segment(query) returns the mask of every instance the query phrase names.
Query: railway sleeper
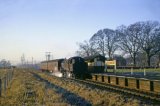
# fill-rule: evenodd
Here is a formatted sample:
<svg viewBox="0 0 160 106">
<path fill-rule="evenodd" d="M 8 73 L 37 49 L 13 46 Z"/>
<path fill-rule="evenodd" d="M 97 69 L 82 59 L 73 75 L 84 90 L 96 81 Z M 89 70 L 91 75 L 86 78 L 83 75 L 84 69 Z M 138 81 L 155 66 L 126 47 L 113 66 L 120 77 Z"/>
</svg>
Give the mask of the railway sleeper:
<svg viewBox="0 0 160 106">
<path fill-rule="evenodd" d="M 35 91 L 27 91 L 26 94 L 27 97 L 31 97 L 36 96 Z"/>
</svg>

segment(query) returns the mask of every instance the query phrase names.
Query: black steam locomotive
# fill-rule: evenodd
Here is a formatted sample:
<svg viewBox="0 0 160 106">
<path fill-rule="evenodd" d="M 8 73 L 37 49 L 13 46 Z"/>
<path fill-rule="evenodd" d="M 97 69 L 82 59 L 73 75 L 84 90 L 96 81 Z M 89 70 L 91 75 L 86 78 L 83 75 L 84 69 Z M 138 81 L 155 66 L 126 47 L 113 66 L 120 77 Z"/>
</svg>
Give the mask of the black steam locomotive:
<svg viewBox="0 0 160 106">
<path fill-rule="evenodd" d="M 72 57 L 68 59 L 66 59 L 64 60 L 61 65 L 61 72 L 62 72 L 64 77 L 80 78 L 84 78 L 87 73 L 87 65 L 84 60 L 83 58 L 79 57 Z"/>
</svg>

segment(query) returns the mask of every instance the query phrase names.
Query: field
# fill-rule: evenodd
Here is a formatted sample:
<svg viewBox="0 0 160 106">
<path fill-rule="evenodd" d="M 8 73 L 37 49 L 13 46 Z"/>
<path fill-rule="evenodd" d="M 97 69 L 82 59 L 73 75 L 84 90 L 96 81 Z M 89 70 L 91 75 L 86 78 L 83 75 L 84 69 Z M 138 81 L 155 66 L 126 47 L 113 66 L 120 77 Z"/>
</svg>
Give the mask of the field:
<svg viewBox="0 0 160 106">
<path fill-rule="evenodd" d="M 14 76 L 11 85 L 4 94 L 0 98 L 0 106 L 36 106 L 34 105 L 41 106 L 68 106 L 72 105 L 79 106 L 83 105 L 84 106 L 89 106 L 93 105 L 96 106 L 150 106 L 153 104 L 152 101 L 148 100 L 147 101 L 133 96 L 128 97 L 128 95 L 126 95 L 109 91 L 105 90 L 101 90 L 97 88 L 93 88 L 93 87 L 82 84 L 79 83 L 75 81 L 71 81 L 60 78 L 55 77 L 50 75 L 36 70 L 32 70 L 16 69 L 14 72 Z"/>
<path fill-rule="evenodd" d="M 151 79 L 156 80 L 160 80 L 160 68 L 154 68 L 152 69 L 131 69 L 133 70 L 129 69 L 117 69 L 116 72 L 117 73 L 113 73 L 113 69 L 109 69 L 106 71 L 110 73 L 109 74 L 114 74 L 119 75 L 132 77 L 143 78 Z"/>
</svg>

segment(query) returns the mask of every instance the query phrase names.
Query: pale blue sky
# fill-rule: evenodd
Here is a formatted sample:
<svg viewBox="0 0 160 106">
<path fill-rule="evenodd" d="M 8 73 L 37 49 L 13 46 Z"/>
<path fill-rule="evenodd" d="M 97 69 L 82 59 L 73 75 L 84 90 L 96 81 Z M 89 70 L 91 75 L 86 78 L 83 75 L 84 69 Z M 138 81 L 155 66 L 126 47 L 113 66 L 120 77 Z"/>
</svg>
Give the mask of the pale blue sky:
<svg viewBox="0 0 160 106">
<path fill-rule="evenodd" d="M 31 61 L 31 57 L 34 57 L 35 60 L 40 61 L 45 59 L 45 52 L 48 51 L 52 52 L 54 58 L 58 58 L 65 57 L 74 56 L 75 51 L 78 49 L 76 42 L 81 42 L 88 39 L 95 33 L 100 29 L 106 28 L 110 28 L 114 29 L 122 24 L 127 25 L 131 24 L 137 21 L 154 20 L 160 21 L 160 0 L 0 0 L 0 59 L 4 58 L 12 61 L 10 62 L 16 63 L 20 61 L 20 56 L 24 53 L 28 61 Z"/>
</svg>

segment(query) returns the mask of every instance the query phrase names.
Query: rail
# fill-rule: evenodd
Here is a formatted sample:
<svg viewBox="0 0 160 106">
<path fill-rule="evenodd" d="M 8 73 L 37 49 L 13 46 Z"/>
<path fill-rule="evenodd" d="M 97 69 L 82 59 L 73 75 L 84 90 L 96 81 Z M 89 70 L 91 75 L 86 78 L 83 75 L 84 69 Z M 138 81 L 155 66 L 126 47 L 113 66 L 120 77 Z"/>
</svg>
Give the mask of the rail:
<svg viewBox="0 0 160 106">
<path fill-rule="evenodd" d="M 157 102 L 160 103 L 160 95 L 152 94 L 154 93 L 144 92 L 138 91 L 133 89 L 129 89 L 121 87 L 120 87 L 113 85 L 107 84 L 100 82 L 95 81 L 87 79 L 87 80 L 72 79 L 70 80 L 74 80 L 84 84 L 87 84 L 91 86 L 98 87 L 100 89 L 107 90 L 105 89 L 110 90 L 111 90 L 111 91 L 120 93 L 127 94 L 135 96 L 144 98 L 145 99 L 149 99 Z"/>
<path fill-rule="evenodd" d="M 83 84 L 89 85 L 91 88 L 91 86 L 95 88 L 95 87 L 99 89 L 106 90 L 108 90 L 114 92 L 125 94 L 134 96 L 139 97 L 146 99 L 149 99 L 156 102 L 160 103 L 160 94 L 156 94 L 153 92 L 140 91 L 140 90 L 131 89 L 124 87 L 113 85 L 101 82 L 96 81 L 89 79 L 83 80 L 79 79 L 67 78 L 62 77 L 64 78 L 60 78 L 60 79 L 65 80 L 76 81 Z M 46 74 L 50 76 L 52 75 Z"/>
</svg>

